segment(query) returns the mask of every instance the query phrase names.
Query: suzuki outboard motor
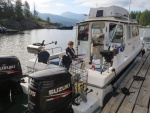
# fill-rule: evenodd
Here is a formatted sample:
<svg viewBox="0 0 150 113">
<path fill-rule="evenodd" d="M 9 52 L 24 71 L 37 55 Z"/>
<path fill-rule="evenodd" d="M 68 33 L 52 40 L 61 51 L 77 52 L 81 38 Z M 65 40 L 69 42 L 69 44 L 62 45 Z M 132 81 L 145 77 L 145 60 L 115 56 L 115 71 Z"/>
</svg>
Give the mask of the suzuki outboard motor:
<svg viewBox="0 0 150 113">
<path fill-rule="evenodd" d="M 71 108 L 71 102 L 70 100 L 72 99 L 73 95 L 72 81 L 71 79 L 72 75 L 64 68 L 58 67 L 59 68 L 48 69 L 40 71 L 34 73 L 29 75 L 29 85 L 28 104 L 28 112 L 33 113 L 70 113 L 72 112 L 68 112 L 68 108 Z"/>
<path fill-rule="evenodd" d="M 21 77 L 22 77 L 22 71 L 21 67 L 20 62 L 17 57 L 13 56 L 0 56 L 0 89 L 1 93 L 0 91 L 0 97 L 1 95 L 5 96 L 9 96 L 10 94 L 10 90 L 14 93 L 17 89 L 18 91 L 18 88 L 20 84 L 19 82 Z"/>
</svg>

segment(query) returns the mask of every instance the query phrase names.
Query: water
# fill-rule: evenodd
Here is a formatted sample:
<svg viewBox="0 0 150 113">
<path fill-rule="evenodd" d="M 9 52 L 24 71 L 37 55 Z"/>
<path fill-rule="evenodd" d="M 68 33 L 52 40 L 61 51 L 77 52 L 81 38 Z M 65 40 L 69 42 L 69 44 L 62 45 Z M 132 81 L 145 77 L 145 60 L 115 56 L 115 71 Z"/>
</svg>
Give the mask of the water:
<svg viewBox="0 0 150 113">
<path fill-rule="evenodd" d="M 23 72 L 26 72 L 26 65 L 28 60 L 36 56 L 32 55 L 34 54 L 29 54 L 27 51 L 27 46 L 34 43 L 39 42 L 43 42 L 41 41 L 45 40 L 45 44 L 49 43 L 53 41 L 57 41 L 57 45 L 53 44 L 45 46 L 47 47 L 45 48 L 51 48 L 59 46 L 61 46 L 64 51 L 67 46 L 68 41 L 70 40 L 74 41 L 75 40 L 75 36 L 76 32 L 75 30 L 64 30 L 46 29 L 40 29 L 42 30 L 37 30 L 25 31 L 24 34 L 10 35 L 8 35 L 0 36 L 0 55 L 14 55 L 18 57 L 20 61 L 22 66 Z M 53 52 L 57 52 L 60 50 L 57 50 Z"/>
<path fill-rule="evenodd" d="M 140 31 L 139 32 L 141 37 L 150 37 L 150 28 L 140 28 Z"/>
<path fill-rule="evenodd" d="M 0 35 L 0 55 L 14 55 L 18 57 L 21 63 L 22 68 L 24 73 L 26 72 L 26 65 L 28 60 L 35 57 L 33 54 L 29 54 L 27 51 L 27 45 L 37 42 L 41 42 L 44 40 L 45 40 L 45 44 L 53 41 L 57 41 L 59 43 L 56 45 L 52 44 L 45 47 L 47 48 L 50 48 L 58 46 L 61 46 L 64 51 L 67 46 L 68 41 L 72 40 L 73 42 L 75 39 L 76 31 L 74 30 L 63 30 L 47 29 L 43 29 L 41 30 L 37 30 L 25 31 L 24 34 L 8 35 Z M 23 95 L 17 95 L 10 99 L 1 97 L 0 100 L 0 112 L 3 108 L 3 111 L 1 113 L 22 113 L 27 109 L 22 105 L 27 104 L 27 96 Z M 144 35 L 146 36 L 144 37 L 150 37 L 150 29 L 148 28 L 146 29 L 140 29 L 140 36 L 143 36 L 143 31 L 145 31 Z M 56 53 L 58 51 L 57 49 Z"/>
</svg>

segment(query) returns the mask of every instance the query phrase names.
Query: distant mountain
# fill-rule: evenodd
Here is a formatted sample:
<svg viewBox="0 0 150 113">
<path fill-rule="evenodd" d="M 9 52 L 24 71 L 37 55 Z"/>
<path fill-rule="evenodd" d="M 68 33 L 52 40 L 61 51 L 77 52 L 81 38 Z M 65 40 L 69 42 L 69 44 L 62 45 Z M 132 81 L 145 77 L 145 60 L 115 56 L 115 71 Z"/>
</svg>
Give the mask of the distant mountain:
<svg viewBox="0 0 150 113">
<path fill-rule="evenodd" d="M 38 13 L 39 17 L 43 19 L 44 20 L 48 19 L 46 18 L 49 17 L 51 22 L 58 23 L 60 23 L 65 26 L 75 26 L 77 22 L 80 22 L 76 19 L 73 19 L 64 17 L 57 15 L 46 13 Z"/>
<path fill-rule="evenodd" d="M 65 12 L 60 15 L 66 18 L 69 18 L 79 20 L 77 21 L 82 21 L 86 19 L 86 16 L 83 14 L 78 14 L 70 12 Z"/>
<path fill-rule="evenodd" d="M 78 14 L 69 12 L 65 12 L 65 13 L 60 14 L 62 15 L 57 15 L 46 13 L 38 13 L 39 17 L 43 19 L 44 20 L 48 19 L 46 18 L 49 17 L 51 22 L 58 23 L 60 23 L 65 26 L 75 26 L 77 22 L 78 22 L 82 21 L 86 19 L 86 15 L 85 17 L 84 14 Z"/>
</svg>

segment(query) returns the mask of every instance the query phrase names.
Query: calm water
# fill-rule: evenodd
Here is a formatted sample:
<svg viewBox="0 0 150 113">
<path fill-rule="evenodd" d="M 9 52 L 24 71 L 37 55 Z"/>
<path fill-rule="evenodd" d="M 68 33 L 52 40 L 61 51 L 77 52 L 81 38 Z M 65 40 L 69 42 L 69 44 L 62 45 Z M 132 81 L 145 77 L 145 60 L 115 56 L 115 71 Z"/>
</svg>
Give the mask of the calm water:
<svg viewBox="0 0 150 113">
<path fill-rule="evenodd" d="M 140 28 L 140 36 L 149 37 L 150 37 L 150 28 Z"/>
<path fill-rule="evenodd" d="M 21 63 L 23 70 L 23 72 L 26 72 L 26 65 L 28 60 L 36 56 L 32 55 L 34 54 L 29 54 L 27 51 L 27 45 L 32 44 L 36 42 L 43 42 L 41 41 L 45 40 L 45 44 L 49 43 L 53 41 L 57 41 L 57 45 L 53 44 L 45 46 L 47 47 L 45 48 L 52 48 L 57 46 L 61 46 L 64 51 L 67 46 L 67 44 L 69 40 L 75 40 L 75 36 L 76 32 L 75 30 L 61 30 L 47 29 L 43 29 L 41 30 L 36 30 L 26 31 L 24 32 L 25 34 L 10 35 L 0 36 L 0 55 L 14 55 L 18 57 Z M 58 51 L 60 50 L 56 50 L 56 52 Z"/>
<path fill-rule="evenodd" d="M 43 29 L 41 30 L 37 30 L 25 31 L 24 34 L 10 35 L 3 35 L 5 36 L 0 35 L 0 55 L 14 55 L 18 57 L 20 61 L 22 66 L 23 72 L 26 72 L 26 65 L 28 60 L 36 56 L 32 55 L 34 54 L 29 54 L 27 51 L 27 45 L 37 42 L 41 42 L 44 40 L 45 40 L 45 44 L 53 41 L 57 41 L 59 43 L 56 45 L 52 44 L 45 47 L 47 48 L 50 48 L 58 46 L 61 46 L 63 49 L 64 51 L 67 46 L 67 42 L 70 40 L 74 41 L 75 39 L 76 31 L 74 30 L 63 30 L 47 29 Z M 2 108 L 4 110 L 1 112 L 0 113 L 22 113 L 27 109 L 22 105 L 27 103 L 27 96 L 22 95 L 18 95 L 14 97 L 9 99 L 2 99 L 4 100 L 0 102 L 0 112 Z M 143 36 L 143 31 L 145 36 L 146 37 L 150 37 L 150 29 L 140 29 L 140 35 Z"/>
</svg>

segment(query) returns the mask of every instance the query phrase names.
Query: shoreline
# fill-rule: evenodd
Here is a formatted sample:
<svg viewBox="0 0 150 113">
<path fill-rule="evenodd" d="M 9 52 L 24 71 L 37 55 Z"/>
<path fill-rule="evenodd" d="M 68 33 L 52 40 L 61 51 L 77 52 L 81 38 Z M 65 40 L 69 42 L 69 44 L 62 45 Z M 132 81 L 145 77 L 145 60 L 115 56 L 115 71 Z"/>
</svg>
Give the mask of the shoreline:
<svg viewBox="0 0 150 113">
<path fill-rule="evenodd" d="M 12 20 L 4 19 L 6 20 L 1 20 L 0 22 L 0 26 L 2 26 L 8 29 L 20 31 L 28 30 L 39 29 L 56 29 L 57 28 L 59 24 L 55 23 L 49 23 L 49 24 L 45 22 L 46 23 L 42 24 L 39 22 L 34 20 L 26 19 L 20 21 Z"/>
</svg>

